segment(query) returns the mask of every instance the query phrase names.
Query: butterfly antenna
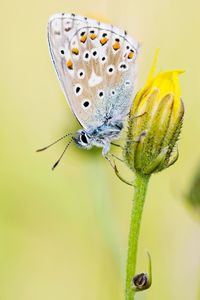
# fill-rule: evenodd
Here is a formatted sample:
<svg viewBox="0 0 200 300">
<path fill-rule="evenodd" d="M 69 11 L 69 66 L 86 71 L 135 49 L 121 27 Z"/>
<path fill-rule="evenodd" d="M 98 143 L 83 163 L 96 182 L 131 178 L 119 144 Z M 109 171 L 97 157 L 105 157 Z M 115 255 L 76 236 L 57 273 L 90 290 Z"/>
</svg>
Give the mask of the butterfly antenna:
<svg viewBox="0 0 200 300">
<path fill-rule="evenodd" d="M 45 150 L 57 143 L 61 140 L 65 138 L 70 135 L 73 135 L 73 133 L 69 133 L 65 135 L 60 138 L 54 142 L 47 146 L 43 148 L 36 150 L 36 152 L 40 152 Z"/>
<path fill-rule="evenodd" d="M 54 165 L 53 164 L 52 170 L 54 170 L 59 163 L 62 158 L 68 147 L 71 143 L 73 140 L 73 138 L 71 138 L 71 139 L 65 147 L 65 148 L 61 155 Z"/>
</svg>

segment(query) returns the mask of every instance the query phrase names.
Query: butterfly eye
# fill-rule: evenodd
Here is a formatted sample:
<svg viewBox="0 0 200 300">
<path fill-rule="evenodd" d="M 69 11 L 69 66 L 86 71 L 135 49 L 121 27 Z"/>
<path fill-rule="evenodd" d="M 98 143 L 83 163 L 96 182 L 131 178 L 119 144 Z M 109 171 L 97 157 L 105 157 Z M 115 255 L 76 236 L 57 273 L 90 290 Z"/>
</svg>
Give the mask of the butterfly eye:
<svg viewBox="0 0 200 300">
<path fill-rule="evenodd" d="M 74 91 L 75 95 L 77 96 L 81 95 L 82 91 L 82 86 L 78 84 L 76 86 L 75 84 Z"/>
<path fill-rule="evenodd" d="M 90 106 L 90 101 L 88 99 L 84 99 L 86 100 L 83 100 L 82 104 L 83 108 L 84 109 L 88 109 Z"/>
<path fill-rule="evenodd" d="M 105 94 L 103 90 L 99 90 L 98 93 L 97 93 L 99 98 L 102 99 L 103 99 Z"/>
<path fill-rule="evenodd" d="M 106 70 L 108 71 L 106 72 L 110 75 L 112 75 L 114 73 L 115 69 L 114 65 L 109 65 Z"/>
<path fill-rule="evenodd" d="M 89 61 L 90 59 L 90 55 L 89 51 L 85 51 L 83 55 L 83 59 L 86 61 Z"/>
<path fill-rule="evenodd" d="M 83 79 L 85 76 L 85 71 L 83 69 L 79 69 L 77 74 L 80 79 Z"/>
<path fill-rule="evenodd" d="M 84 144 L 88 144 L 88 140 L 85 133 L 83 132 L 80 136 L 80 141 Z"/>
</svg>

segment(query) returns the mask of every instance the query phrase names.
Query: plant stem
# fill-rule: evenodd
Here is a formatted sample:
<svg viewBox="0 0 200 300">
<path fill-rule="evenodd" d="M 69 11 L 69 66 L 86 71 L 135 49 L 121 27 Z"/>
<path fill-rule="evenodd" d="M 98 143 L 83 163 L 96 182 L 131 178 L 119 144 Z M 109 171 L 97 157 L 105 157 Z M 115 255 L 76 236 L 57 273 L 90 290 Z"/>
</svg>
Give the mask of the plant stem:
<svg viewBox="0 0 200 300">
<path fill-rule="evenodd" d="M 135 188 L 134 197 L 132 206 L 131 219 L 129 236 L 128 245 L 128 252 L 126 270 L 126 300 L 134 300 L 134 296 L 135 292 L 132 287 L 132 280 L 135 275 L 136 266 L 137 258 L 138 243 L 140 228 L 141 221 L 143 209 L 147 187 L 150 176 L 151 175 L 143 175 L 139 173 L 136 173 L 135 184 L 134 183 Z"/>
</svg>

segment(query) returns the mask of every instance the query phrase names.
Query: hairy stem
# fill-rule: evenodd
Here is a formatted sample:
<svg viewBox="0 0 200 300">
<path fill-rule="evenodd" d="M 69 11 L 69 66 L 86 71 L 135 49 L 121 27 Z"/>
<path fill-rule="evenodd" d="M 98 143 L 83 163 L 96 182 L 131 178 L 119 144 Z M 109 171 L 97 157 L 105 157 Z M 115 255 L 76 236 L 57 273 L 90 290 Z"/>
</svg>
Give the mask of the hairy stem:
<svg viewBox="0 0 200 300">
<path fill-rule="evenodd" d="M 137 173 L 136 173 L 134 197 L 132 206 L 131 219 L 129 236 L 128 245 L 128 252 L 126 270 L 126 300 L 132 300 L 134 299 L 134 295 L 135 293 L 132 287 L 132 280 L 135 275 L 137 256 L 138 243 L 140 228 L 141 221 L 143 209 L 147 187 L 150 175 L 144 175 Z"/>
</svg>

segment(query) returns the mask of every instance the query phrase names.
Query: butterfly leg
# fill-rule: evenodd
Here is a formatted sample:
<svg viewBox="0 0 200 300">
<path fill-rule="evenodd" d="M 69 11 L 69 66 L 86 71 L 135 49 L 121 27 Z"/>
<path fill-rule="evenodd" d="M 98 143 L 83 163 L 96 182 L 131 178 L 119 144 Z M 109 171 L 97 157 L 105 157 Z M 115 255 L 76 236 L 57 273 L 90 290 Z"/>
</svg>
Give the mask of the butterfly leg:
<svg viewBox="0 0 200 300">
<path fill-rule="evenodd" d="M 133 182 L 128 181 L 121 176 L 117 167 L 115 163 L 114 158 L 111 162 L 110 156 L 109 158 L 110 155 L 113 159 L 114 154 L 113 156 L 113 154 L 108 154 L 104 156 L 108 161 L 113 169 L 117 177 L 123 182 L 127 184 L 127 185 L 134 186 Z M 120 160 L 122 161 L 121 158 Z"/>
<path fill-rule="evenodd" d="M 123 182 L 130 186 L 134 186 L 133 182 L 128 181 L 121 176 L 118 170 L 118 167 L 117 169 L 115 162 L 114 165 L 114 170 L 117 177 Z"/>
<path fill-rule="evenodd" d="M 125 162 L 125 161 L 114 154 L 112 153 L 108 154 L 113 157 L 114 158 L 115 158 L 121 162 Z"/>
<path fill-rule="evenodd" d="M 143 136 L 146 136 L 147 132 L 145 129 L 139 136 L 136 140 L 126 140 L 126 142 L 135 143 L 141 142 L 140 141 Z"/>
<path fill-rule="evenodd" d="M 147 135 L 145 134 L 147 133 L 145 129 L 139 136 L 137 139 L 133 140 L 127 140 L 126 138 L 120 139 L 126 142 L 136 143 L 140 141 L 141 137 Z M 124 146 L 117 144 L 113 142 L 109 143 L 114 146 L 118 147 L 122 149 L 124 149 Z M 141 115 L 139 116 L 141 116 L 145 114 L 145 113 Z M 139 117 L 138 115 L 137 117 Z"/>
<path fill-rule="evenodd" d="M 147 112 L 145 112 L 139 115 L 137 115 L 135 116 L 136 115 L 130 116 L 131 121 L 132 120 L 133 120 L 141 117 L 147 114 Z"/>
<path fill-rule="evenodd" d="M 113 142 L 111 142 L 111 145 L 115 145 L 114 146 L 122 148 L 122 146 Z"/>
<path fill-rule="evenodd" d="M 117 167 L 116 166 L 115 162 L 113 158 L 115 158 L 121 161 L 122 162 L 123 162 L 125 161 L 119 158 L 113 154 L 107 152 L 111 149 L 110 148 L 107 144 L 105 148 L 104 147 L 102 153 L 103 157 L 105 157 L 113 169 L 116 175 L 120 180 L 128 185 L 133 186 L 133 183 L 128 181 L 121 176 L 119 172 Z"/>
<path fill-rule="evenodd" d="M 105 157 L 105 158 L 109 163 L 113 169 L 115 168 L 115 164 L 113 160 L 112 162 L 108 154 L 103 156 Z"/>
<path fill-rule="evenodd" d="M 124 160 L 111 153 L 109 153 L 110 149 L 110 144 L 106 144 L 103 148 L 102 155 L 106 158 L 108 159 L 106 160 L 110 160 L 109 156 L 113 158 L 115 158 L 122 162 L 124 162 Z M 114 143 L 110 143 L 118 147 L 122 147 L 119 145 Z"/>
</svg>

